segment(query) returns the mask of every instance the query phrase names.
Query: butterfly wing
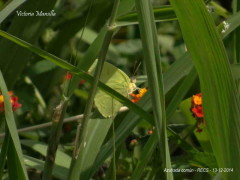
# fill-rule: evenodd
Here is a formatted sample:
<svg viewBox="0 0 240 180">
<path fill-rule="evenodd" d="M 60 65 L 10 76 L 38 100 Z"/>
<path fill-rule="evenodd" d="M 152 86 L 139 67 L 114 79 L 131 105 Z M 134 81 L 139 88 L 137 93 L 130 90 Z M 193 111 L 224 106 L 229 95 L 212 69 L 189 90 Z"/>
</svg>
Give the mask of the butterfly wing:
<svg viewBox="0 0 240 180">
<path fill-rule="evenodd" d="M 109 63 L 105 62 L 100 79 L 100 81 L 104 83 L 116 91 L 123 95 L 123 96 L 128 97 L 129 90 L 130 86 L 130 78 L 122 71 L 116 67 Z M 122 104 L 107 94 L 100 90 L 98 90 L 95 97 L 94 101 L 96 106 L 98 110 L 103 116 L 107 118 L 110 117 L 115 116 L 119 110 L 121 108 Z M 93 71 L 96 68 L 92 68 Z"/>
</svg>

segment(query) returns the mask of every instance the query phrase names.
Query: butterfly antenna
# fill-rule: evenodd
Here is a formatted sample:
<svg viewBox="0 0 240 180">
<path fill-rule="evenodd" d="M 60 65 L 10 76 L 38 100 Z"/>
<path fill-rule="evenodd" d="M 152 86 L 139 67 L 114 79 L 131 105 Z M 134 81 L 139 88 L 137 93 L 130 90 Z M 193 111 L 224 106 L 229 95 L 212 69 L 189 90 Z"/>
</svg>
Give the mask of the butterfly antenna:
<svg viewBox="0 0 240 180">
<path fill-rule="evenodd" d="M 140 60 L 136 60 L 138 61 L 135 61 L 134 65 L 133 69 L 134 67 L 133 73 L 133 77 L 136 76 L 137 72 L 139 69 L 141 65 L 141 61 Z"/>
</svg>

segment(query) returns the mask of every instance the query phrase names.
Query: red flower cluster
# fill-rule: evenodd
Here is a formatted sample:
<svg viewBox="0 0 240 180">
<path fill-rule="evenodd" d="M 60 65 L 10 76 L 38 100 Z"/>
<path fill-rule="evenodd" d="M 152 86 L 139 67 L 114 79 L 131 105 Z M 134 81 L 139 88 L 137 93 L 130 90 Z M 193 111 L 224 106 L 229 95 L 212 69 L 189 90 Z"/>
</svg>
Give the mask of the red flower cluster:
<svg viewBox="0 0 240 180">
<path fill-rule="evenodd" d="M 200 92 L 199 94 L 193 95 L 192 98 L 191 112 L 193 113 L 193 117 L 195 117 L 197 121 L 196 126 L 197 132 L 201 133 L 203 129 L 202 129 L 201 125 L 205 126 L 206 125 L 205 121 L 203 117 L 204 117 L 202 109 L 202 95 Z"/>
<path fill-rule="evenodd" d="M 22 106 L 18 101 L 18 97 L 13 95 L 13 92 L 11 91 L 7 92 L 9 93 L 10 99 L 12 106 L 12 110 L 14 111 L 21 107 Z M 3 95 L 0 94 L 0 112 L 4 112 L 4 99 Z"/>
</svg>

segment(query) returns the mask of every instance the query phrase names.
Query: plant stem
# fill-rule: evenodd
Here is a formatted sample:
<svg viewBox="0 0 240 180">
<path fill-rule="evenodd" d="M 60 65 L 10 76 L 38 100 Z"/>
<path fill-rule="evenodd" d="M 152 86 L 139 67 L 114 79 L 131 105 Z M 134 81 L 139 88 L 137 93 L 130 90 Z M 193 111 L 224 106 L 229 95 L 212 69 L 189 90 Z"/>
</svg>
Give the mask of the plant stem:
<svg viewBox="0 0 240 180">
<path fill-rule="evenodd" d="M 52 122 L 47 122 L 49 123 L 44 123 L 37 125 L 32 126 L 18 129 L 18 133 L 20 133 L 24 132 L 37 130 L 49 127 L 50 126 L 52 126 Z M 72 122 L 79 121 L 83 118 L 83 114 L 79 114 L 81 115 L 72 116 L 64 119 L 63 122 L 63 123 L 67 123 Z M 120 108 L 119 112 L 124 112 L 128 110 L 130 110 L 125 106 L 124 106 Z M 5 133 L 1 133 L 0 136 L 0 138 L 4 137 L 6 135 Z"/>
<path fill-rule="evenodd" d="M 148 78 L 149 90 L 151 97 L 155 124 L 158 138 L 163 166 L 168 169 L 171 169 L 171 165 L 170 154 L 168 144 L 166 128 L 167 128 L 166 119 L 165 103 L 164 92 L 163 80 L 160 55 L 159 46 L 157 40 L 157 35 L 156 26 L 154 20 L 153 9 L 151 4 L 149 0 L 135 0 L 137 13 L 138 13 L 139 25 L 140 31 L 144 52 L 144 59 Z M 173 176 L 171 172 L 166 172 L 166 179 L 169 180 L 173 179 Z"/>
<path fill-rule="evenodd" d="M 60 102 L 59 105 L 55 108 L 52 119 L 52 123 L 50 123 L 52 126 L 51 133 L 48 146 L 46 160 L 44 166 L 43 176 L 42 179 L 45 180 L 50 180 L 52 176 L 52 172 L 55 160 L 57 150 L 61 134 L 64 121 L 64 117 L 71 94 L 70 93 L 69 88 L 72 82 L 72 79 L 68 80 L 65 80 L 63 84 L 64 88 L 63 89 L 63 94 Z M 68 74 L 70 72 L 67 72 L 67 76 Z"/>
<path fill-rule="evenodd" d="M 73 174 L 77 173 L 79 167 L 75 167 L 76 161 L 78 158 L 79 152 L 82 147 L 84 148 L 85 141 L 84 141 L 87 131 L 87 127 L 89 119 L 90 118 L 96 92 L 97 92 L 98 84 L 107 53 L 110 43 L 114 34 L 115 26 L 115 20 L 119 3 L 120 3 L 120 0 L 115 0 L 113 7 L 111 16 L 110 16 L 108 25 L 107 26 L 108 29 L 105 35 L 101 50 L 99 55 L 97 64 L 95 72 L 94 71 L 94 76 L 89 95 L 87 103 L 85 108 L 84 115 L 84 116 L 81 122 L 80 121 L 77 128 L 77 132 L 75 142 L 75 146 L 73 154 L 73 158 L 71 164 L 70 172 L 69 175 L 69 179 L 73 179 L 71 178 L 77 179 L 75 175 Z"/>
<path fill-rule="evenodd" d="M 63 98 L 60 103 L 56 108 L 53 115 L 52 120 L 52 124 L 51 135 L 49 139 L 49 142 L 47 152 L 46 160 L 44 166 L 43 176 L 42 179 L 44 180 L 48 180 L 52 179 L 52 172 L 55 160 L 56 154 L 61 134 L 62 127 L 63 123 L 63 118 L 67 108 L 68 101 L 67 97 L 66 99 Z"/>
<path fill-rule="evenodd" d="M 76 159 L 77 158 L 79 151 L 80 143 L 81 145 L 84 135 L 85 137 L 86 132 L 86 128 L 89 119 L 91 115 L 91 111 L 93 106 L 94 100 L 95 95 L 97 91 L 98 83 L 102 69 L 105 59 L 109 44 L 111 41 L 113 35 L 113 31 L 112 30 L 107 32 L 103 43 L 103 47 L 101 52 L 100 53 L 96 69 L 93 80 L 91 89 L 89 94 L 90 94 L 86 105 L 83 118 L 81 122 L 82 123 L 79 123 L 77 130 L 77 135 L 75 141 L 75 147 L 73 155 Z"/>
</svg>

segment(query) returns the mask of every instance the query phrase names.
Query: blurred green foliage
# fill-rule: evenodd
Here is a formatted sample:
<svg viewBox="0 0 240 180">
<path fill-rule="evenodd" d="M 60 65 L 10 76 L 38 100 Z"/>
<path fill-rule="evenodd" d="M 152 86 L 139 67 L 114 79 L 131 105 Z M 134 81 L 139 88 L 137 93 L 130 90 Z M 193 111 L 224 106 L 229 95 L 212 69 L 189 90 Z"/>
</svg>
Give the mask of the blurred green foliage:
<svg viewBox="0 0 240 180">
<path fill-rule="evenodd" d="M 112 6 L 112 1 L 106 0 L 89 1 L 85 0 L 63 0 L 59 1 L 53 0 L 28 0 L 11 13 L 0 25 L 1 29 L 22 39 L 65 60 L 71 64 L 76 65 L 83 60 L 85 55 L 100 32 L 104 27 L 110 14 Z M 22 107 L 16 111 L 16 123 L 19 128 L 30 127 L 51 121 L 53 111 L 60 100 L 63 92 L 66 71 L 56 65 L 1 37 L 0 42 L 0 67 L 9 90 L 13 90 L 18 97 Z M 169 133 L 169 142 L 173 168 L 181 168 L 216 167 L 216 161 L 211 151 L 205 152 L 201 142 L 194 134 L 194 118 L 185 116 L 188 107 L 184 103 L 184 109 L 175 109 L 173 115 L 168 120 L 169 126 L 177 134 Z M 129 179 L 141 160 L 141 154 L 151 136 L 151 132 L 155 130 L 153 124 L 126 112 L 120 112 L 115 119 L 116 141 L 118 141 L 117 158 L 117 179 Z M 137 79 L 136 83 L 139 88 L 148 87 L 145 66 L 142 62 L 143 52 L 138 25 L 134 24 L 120 27 L 111 42 L 106 60 L 123 71 L 129 76 Z M 167 107 L 188 73 L 192 64 L 185 61 L 188 66 L 181 66 L 181 59 L 185 59 L 186 48 L 178 22 L 174 21 L 157 22 L 158 39 L 162 60 L 161 65 L 165 75 L 177 64 L 169 80 L 175 82 L 165 95 Z M 27 167 L 30 179 L 40 179 L 39 171 L 42 171 L 50 129 L 48 125 L 48 128 L 40 128 L 20 133 Z M 77 123 L 75 121 L 64 124 L 57 157 L 57 162 L 52 173 L 56 179 L 66 179 L 72 153 Z M 103 179 L 111 174 L 111 153 L 108 147 L 112 145 L 112 134 L 111 125 L 108 121 L 102 120 L 106 125 L 95 131 L 95 126 L 91 124 L 93 131 L 102 135 L 100 152 L 95 161 L 98 166 L 89 170 L 93 179 Z M 65 117 L 69 118 L 83 113 L 90 87 L 89 82 L 79 81 L 78 86 L 70 100 Z M 163 178 L 159 148 L 154 146 L 153 153 L 142 172 L 141 179 L 156 179 Z M 214 10 L 210 13 L 217 25 L 229 16 L 232 12 L 223 8 L 218 0 L 208 5 Z M 174 173 L 175 179 L 211 179 L 212 174 L 197 172 L 195 173 Z M 49 17 L 27 16 L 18 16 L 16 11 L 37 11 L 48 12 L 54 9 L 56 16 Z M 200 88 L 198 78 L 191 86 L 182 100 L 189 98 L 193 94 L 200 92 Z M 228 36 L 224 42 L 231 62 L 233 62 L 232 43 L 232 37 Z M 155 8 L 170 4 L 166 1 L 152 1 Z M 145 107 L 144 98 L 140 106 L 152 113 L 149 107 Z M 130 130 L 125 134 L 120 134 L 127 125 Z M 0 0 L 0 10 L 7 1 Z M 100 130 L 111 129 L 103 136 Z M 104 158 L 104 162 L 99 166 L 100 158 Z M 94 115 L 100 117 L 99 113 L 95 110 Z M 235 68 L 234 73 L 239 72 L 239 68 Z M 93 118 L 92 123 L 100 119 Z M 89 132 L 93 137 L 94 143 L 94 133 Z M 135 13 L 135 9 L 132 9 L 131 13 Z M 5 132 L 2 127 L 1 132 Z M 180 77 L 176 82 L 174 80 Z M 107 158 L 103 157 L 108 154 Z"/>
</svg>

